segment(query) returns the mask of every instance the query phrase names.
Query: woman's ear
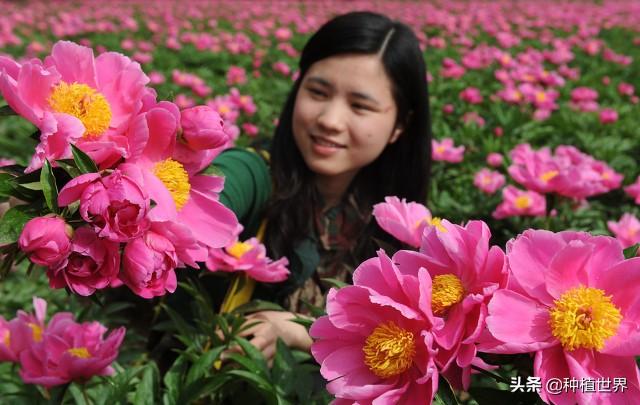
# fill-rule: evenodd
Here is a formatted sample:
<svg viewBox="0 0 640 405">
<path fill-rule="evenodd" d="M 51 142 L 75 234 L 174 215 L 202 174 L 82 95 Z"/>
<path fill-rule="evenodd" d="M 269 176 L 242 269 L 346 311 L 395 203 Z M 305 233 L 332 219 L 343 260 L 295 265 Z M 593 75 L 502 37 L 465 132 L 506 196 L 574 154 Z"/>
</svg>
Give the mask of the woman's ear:
<svg viewBox="0 0 640 405">
<path fill-rule="evenodd" d="M 396 127 L 393 131 L 388 143 L 388 144 L 392 144 L 395 143 L 402 133 L 404 129 L 402 126 L 396 126 Z"/>
</svg>

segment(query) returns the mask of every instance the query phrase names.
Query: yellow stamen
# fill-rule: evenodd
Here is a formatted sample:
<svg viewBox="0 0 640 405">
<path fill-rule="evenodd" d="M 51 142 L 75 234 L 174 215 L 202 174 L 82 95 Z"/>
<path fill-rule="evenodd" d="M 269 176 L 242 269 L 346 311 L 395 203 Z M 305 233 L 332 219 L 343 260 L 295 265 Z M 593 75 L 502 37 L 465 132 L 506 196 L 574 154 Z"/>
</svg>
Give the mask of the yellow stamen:
<svg viewBox="0 0 640 405">
<path fill-rule="evenodd" d="M 27 325 L 31 328 L 33 340 L 36 342 L 40 342 L 42 339 L 42 335 L 43 331 L 41 327 L 38 325 L 34 323 L 30 323 Z"/>
<path fill-rule="evenodd" d="M 437 154 L 443 154 L 445 152 L 446 148 L 445 146 L 441 145 L 440 145 L 436 147 L 435 150 Z"/>
<path fill-rule="evenodd" d="M 223 115 L 227 114 L 231 111 L 230 107 L 225 104 L 218 106 L 218 112 Z"/>
<path fill-rule="evenodd" d="M 555 170 L 551 170 L 543 173 L 539 176 L 540 179 L 546 183 L 547 182 L 555 177 L 559 174 L 559 172 Z"/>
<path fill-rule="evenodd" d="M 86 359 L 91 357 L 91 355 L 87 349 L 86 347 L 75 347 L 67 350 L 67 352 L 71 354 L 73 356 L 79 358 Z"/>
<path fill-rule="evenodd" d="M 611 177 L 611 172 L 607 171 L 606 171 L 601 174 L 601 178 L 604 180 L 609 180 Z"/>
<path fill-rule="evenodd" d="M 189 181 L 189 177 L 187 172 L 184 168 L 182 164 L 172 159 L 167 159 L 157 163 L 154 168 L 154 173 L 162 182 L 171 194 L 178 211 L 188 202 L 191 187 Z"/>
<path fill-rule="evenodd" d="M 3 342 L 6 347 L 9 347 L 11 342 L 10 335 L 11 335 L 9 330 L 6 330 L 5 336 L 3 338 Z"/>
<path fill-rule="evenodd" d="M 431 304 L 433 313 L 439 316 L 444 315 L 449 308 L 462 300 L 465 292 L 461 280 L 456 275 L 450 274 L 441 275 L 435 276 L 432 283 L 432 297 Z"/>
<path fill-rule="evenodd" d="M 74 116 L 80 120 L 85 128 L 84 138 L 90 138 L 97 137 L 106 131 L 109 127 L 112 116 L 110 105 L 105 97 L 94 89 L 85 84 L 75 83 L 67 83 L 62 81 L 54 87 L 52 92 L 47 101 L 53 110 L 60 113 L 65 113 Z"/>
<path fill-rule="evenodd" d="M 547 98 L 546 93 L 539 91 L 540 92 L 536 92 L 535 97 L 536 101 L 540 103 L 545 102 Z"/>
<path fill-rule="evenodd" d="M 447 230 L 442 224 L 442 219 L 438 217 L 433 217 L 429 222 L 430 225 L 435 227 L 442 232 L 447 232 Z"/>
<path fill-rule="evenodd" d="M 246 253 L 252 249 L 253 247 L 252 245 L 246 242 L 236 242 L 231 246 L 225 249 L 231 255 L 238 259 L 239 259 Z"/>
<path fill-rule="evenodd" d="M 611 302 L 611 296 L 606 296 L 603 290 L 582 286 L 568 290 L 558 299 L 554 301 L 554 306 L 549 310 L 551 332 L 560 342 L 565 350 L 573 350 L 582 348 L 601 350 L 604 346 L 607 339 L 615 335 L 622 319 L 621 311 Z"/>
<path fill-rule="evenodd" d="M 531 202 L 532 204 L 530 196 L 522 195 L 518 197 L 515 200 L 514 204 L 516 208 L 521 209 L 525 209 L 531 206 Z"/>
<path fill-rule="evenodd" d="M 367 338 L 363 347 L 364 357 L 364 362 L 374 374 L 381 378 L 389 378 L 407 371 L 411 366 L 416 352 L 413 332 L 401 328 L 392 321 L 388 321 L 390 322 L 379 324 Z"/>
</svg>

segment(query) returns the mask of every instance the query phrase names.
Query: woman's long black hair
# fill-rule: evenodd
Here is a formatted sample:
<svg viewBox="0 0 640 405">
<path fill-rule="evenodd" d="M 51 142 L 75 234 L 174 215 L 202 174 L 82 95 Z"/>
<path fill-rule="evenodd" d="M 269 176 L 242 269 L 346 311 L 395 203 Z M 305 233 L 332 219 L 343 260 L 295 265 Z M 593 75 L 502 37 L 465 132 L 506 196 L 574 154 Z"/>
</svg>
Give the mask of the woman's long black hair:
<svg viewBox="0 0 640 405">
<path fill-rule="evenodd" d="M 359 210 L 363 213 L 370 213 L 373 204 L 384 201 L 384 197 L 394 195 L 409 201 L 426 202 L 431 160 L 431 131 L 425 62 L 417 38 L 410 28 L 404 24 L 372 12 L 353 12 L 335 17 L 320 28 L 310 39 L 303 49 L 299 65 L 299 77 L 294 84 L 280 116 L 271 147 L 271 166 L 274 191 L 267 210 L 268 225 L 266 235 L 266 241 L 271 257 L 290 256 L 297 242 L 310 234 L 318 197 L 313 173 L 307 166 L 294 141 L 292 130 L 292 118 L 296 97 L 301 83 L 310 67 L 316 62 L 332 56 L 346 54 L 379 54 L 392 86 L 393 96 L 397 106 L 397 124 L 405 129 L 395 143 L 388 145 L 378 158 L 359 172 L 350 186 L 349 191 L 355 194 Z M 372 236 L 382 237 L 382 233 L 373 220 L 362 229 L 359 260 L 365 259 L 374 252 L 365 246 Z"/>
</svg>

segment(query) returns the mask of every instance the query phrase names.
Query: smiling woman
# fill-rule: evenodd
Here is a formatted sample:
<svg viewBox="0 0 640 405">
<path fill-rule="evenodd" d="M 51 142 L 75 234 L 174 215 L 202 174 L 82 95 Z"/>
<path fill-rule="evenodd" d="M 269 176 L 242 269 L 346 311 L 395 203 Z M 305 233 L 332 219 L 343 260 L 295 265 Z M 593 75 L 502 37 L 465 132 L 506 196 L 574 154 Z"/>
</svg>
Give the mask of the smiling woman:
<svg viewBox="0 0 640 405">
<path fill-rule="evenodd" d="M 397 243 L 385 235 L 371 219 L 372 206 L 390 194 L 413 201 L 425 201 L 429 177 L 431 136 L 425 63 L 417 38 L 408 26 L 381 15 L 367 12 L 355 12 L 336 17 L 325 24 L 311 38 L 303 50 L 299 66 L 300 73 L 285 104 L 273 139 L 269 165 L 255 153 L 234 149 L 222 153 L 214 162 L 225 174 L 225 187 L 220 196 L 222 202 L 234 211 L 245 228 L 241 239 L 253 236 L 265 218 L 267 224 L 264 242 L 271 258 L 289 257 L 291 275 L 288 281 L 268 290 L 259 288 L 257 294 L 285 305 L 292 312 L 261 312 L 249 316 L 250 322 L 261 321 L 242 333 L 268 357 L 273 357 L 278 336 L 291 346 L 308 350 L 311 340 L 305 328 L 290 321 L 297 314 L 309 312 L 306 303 L 322 307 L 327 287 L 321 281 L 322 277 L 349 281 L 354 267 L 363 260 L 374 255 L 378 246 L 375 240 L 383 240 L 398 248 Z"/>
</svg>

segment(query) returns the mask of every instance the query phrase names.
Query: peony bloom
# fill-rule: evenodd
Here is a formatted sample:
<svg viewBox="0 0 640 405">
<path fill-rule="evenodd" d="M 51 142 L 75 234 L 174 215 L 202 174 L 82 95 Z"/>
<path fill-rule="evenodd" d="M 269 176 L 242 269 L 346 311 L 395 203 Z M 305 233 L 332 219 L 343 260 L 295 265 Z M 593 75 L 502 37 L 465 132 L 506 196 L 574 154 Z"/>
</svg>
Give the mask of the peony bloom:
<svg viewBox="0 0 640 405">
<path fill-rule="evenodd" d="M 489 247 L 490 231 L 487 225 L 481 221 L 470 221 L 464 226 L 455 225 L 443 219 L 440 227 L 433 227 L 425 231 L 419 251 L 400 251 L 393 256 L 393 262 L 397 264 L 402 273 L 417 275 L 422 268 L 427 270 L 432 281 L 431 296 L 431 309 L 435 317 L 442 318 L 443 326 L 434 329 L 434 346 L 437 350 L 436 361 L 440 371 L 445 373 L 451 383 L 467 388 L 470 382 L 471 365 L 487 368 L 486 364 L 477 357 L 476 343 L 485 327 L 485 319 L 489 301 L 494 292 L 507 285 L 506 270 L 503 250 L 496 246 Z"/>
<path fill-rule="evenodd" d="M 17 355 L 11 348 L 11 336 L 10 323 L 6 321 L 4 317 L 0 316 L 0 362 L 17 362 Z"/>
<path fill-rule="evenodd" d="M 516 181 L 528 189 L 541 193 L 547 193 L 556 190 L 557 177 L 560 173 L 560 167 L 551 154 L 548 148 L 543 148 L 535 152 L 528 144 L 518 144 L 511 152 L 512 163 L 508 169 L 509 175 Z"/>
<path fill-rule="evenodd" d="M 182 130 L 182 137 L 188 147 L 195 151 L 207 149 L 214 149 L 222 147 L 227 143 L 229 138 L 224 129 L 224 122 L 218 113 L 208 106 L 197 106 L 180 111 L 180 123 Z"/>
<path fill-rule="evenodd" d="M 612 221 L 607 221 L 608 229 L 611 231 L 621 244 L 623 248 L 626 248 L 632 246 L 637 243 L 640 243 L 640 221 L 633 214 L 625 213 L 618 222 Z"/>
<path fill-rule="evenodd" d="M 266 256 L 266 247 L 256 238 L 252 238 L 244 242 L 235 241 L 222 249 L 209 249 L 209 256 L 206 262 L 207 267 L 211 272 L 220 271 L 235 272 L 240 271 L 244 272 L 251 278 L 261 282 L 266 282 L 270 283 L 283 281 L 291 274 L 287 268 L 288 264 L 288 259 L 284 257 L 274 261 Z"/>
<path fill-rule="evenodd" d="M 480 90 L 474 87 L 468 87 L 462 91 L 459 95 L 460 99 L 471 104 L 478 104 L 482 102 L 483 98 L 480 92 Z"/>
<path fill-rule="evenodd" d="M 102 338 L 107 329 L 97 322 L 77 324 L 70 313 L 59 313 L 54 315 L 44 333 L 41 342 L 32 346 L 20 354 L 20 362 L 21 366 L 20 375 L 25 383 L 39 384 L 48 388 L 73 381 L 84 383 L 95 375 L 110 375 L 114 372 L 110 365 L 117 357 L 119 348 L 124 338 L 126 328 L 122 327 L 111 332 L 106 339 Z"/>
<path fill-rule="evenodd" d="M 74 178 L 63 187 L 58 196 L 58 205 L 66 206 L 80 199 L 79 213 L 85 221 L 93 226 L 99 237 L 104 238 L 117 242 L 125 242 L 141 235 L 149 226 L 149 222 L 146 217 L 150 207 L 150 198 L 135 181 L 118 170 L 104 177 L 97 173 L 88 173 Z"/>
<path fill-rule="evenodd" d="M 486 168 L 479 170 L 474 177 L 474 185 L 483 192 L 487 194 L 492 194 L 494 193 L 505 184 L 505 176 L 498 172 L 490 170 Z"/>
<path fill-rule="evenodd" d="M 600 111 L 599 115 L 600 123 L 604 124 L 608 124 L 616 122 L 618 119 L 618 114 L 616 110 L 612 109 L 607 109 L 605 108 Z"/>
<path fill-rule="evenodd" d="M 638 177 L 634 183 L 624 188 L 624 191 L 630 196 L 635 199 L 635 204 L 640 204 L 640 176 L 638 176 Z"/>
<path fill-rule="evenodd" d="M 55 265 L 66 258 L 69 253 L 71 246 L 71 239 L 72 230 L 61 217 L 37 217 L 28 221 L 23 228 L 18 241 L 20 249 L 27 254 L 30 260 L 34 263 L 45 266 L 51 266 Z"/>
<path fill-rule="evenodd" d="M 640 258 L 624 259 L 621 246 L 615 238 L 570 231 L 555 233 L 544 230 L 528 230 L 507 244 L 507 258 L 509 277 L 508 288 L 496 292 L 489 304 L 487 322 L 489 332 L 502 343 L 482 350 L 503 353 L 522 353 L 535 352 L 534 375 L 541 378 L 541 397 L 545 402 L 557 404 L 636 403 L 640 400 L 640 380 L 635 359 L 640 353 L 640 296 L 628 286 L 640 283 Z M 563 390 L 558 394 L 546 391 L 547 383 L 551 378 L 564 379 L 626 378 L 627 389 L 622 393 L 597 391 Z"/>
<path fill-rule="evenodd" d="M 66 41 L 59 41 L 53 47 L 50 55 L 42 62 L 33 60 L 20 64 L 7 57 L 0 57 L 0 92 L 12 109 L 35 125 L 41 131 L 40 140 L 26 172 L 38 170 L 46 159 L 53 163 L 56 159 L 72 158 L 70 144 L 75 144 L 90 155 L 102 167 L 108 167 L 120 158 L 128 155 L 127 140 L 123 133 L 142 106 L 142 99 L 148 91 L 145 86 L 149 80 L 137 63 L 118 53 L 106 52 L 95 58 L 91 49 Z"/>
<path fill-rule="evenodd" d="M 320 373 L 329 381 L 326 389 L 340 401 L 352 403 L 431 403 L 438 386 L 438 372 L 434 363 L 433 337 L 431 331 L 434 321 L 431 309 L 431 281 L 425 269 L 420 269 L 417 276 L 403 274 L 384 252 L 380 251 L 377 258 L 370 259 L 361 264 L 354 273 L 354 286 L 345 287 L 339 290 L 330 289 L 327 299 L 327 315 L 316 319 L 310 330 L 310 335 L 316 339 L 311 348 L 312 355 L 321 366 Z"/>
<path fill-rule="evenodd" d="M 510 185 L 503 189 L 503 201 L 492 214 L 493 218 L 500 219 L 512 216 L 544 216 L 546 212 L 546 201 L 544 196 L 532 191 L 528 191 L 520 190 Z"/>
<path fill-rule="evenodd" d="M 450 138 L 444 138 L 440 141 L 433 139 L 432 142 L 432 159 L 436 161 L 446 161 L 452 163 L 458 163 L 462 161 L 465 149 L 465 147 L 463 146 L 454 147 L 454 141 Z"/>
<path fill-rule="evenodd" d="M 50 287 L 55 288 L 61 288 L 68 287 L 79 295 L 87 296 L 93 294 L 96 289 L 102 289 L 110 285 L 117 278 L 120 267 L 119 243 L 100 238 L 90 227 L 82 227 L 75 231 L 70 252 L 66 259 L 55 266 L 50 266 L 47 271 Z"/>
<path fill-rule="evenodd" d="M 4 324 L 5 325 L 3 340 L 3 351 L 6 356 L 9 357 L 8 361 L 18 361 L 21 353 L 36 344 L 41 342 L 46 325 L 45 324 L 47 305 L 46 301 L 37 297 L 33 297 L 34 314 L 27 313 L 21 310 L 18 311 L 17 317 Z"/>
<path fill-rule="evenodd" d="M 598 97 L 598 93 L 596 90 L 586 87 L 579 87 L 571 90 L 571 97 L 570 106 L 575 109 L 585 112 L 592 112 L 596 111 L 599 107 L 597 101 Z"/>
<path fill-rule="evenodd" d="M 239 84 L 245 84 L 247 81 L 246 72 L 244 68 L 237 66 L 231 66 L 227 72 L 226 78 L 227 82 L 227 85 L 231 86 Z"/>
<path fill-rule="evenodd" d="M 373 208 L 373 215 L 381 228 L 398 240 L 416 248 L 420 245 L 420 243 L 424 229 L 430 226 L 439 226 L 440 220 L 436 217 L 432 217 L 431 213 L 424 205 L 414 202 L 408 202 L 404 199 L 401 200 L 394 196 L 385 197 L 385 202 L 381 203 L 375 204 Z"/>
<path fill-rule="evenodd" d="M 186 152 L 176 147 L 176 135 L 178 127 L 179 113 L 175 105 L 164 102 L 151 108 L 136 122 L 136 126 L 130 130 L 129 136 L 132 152 L 130 158 L 118 167 L 125 175 L 130 177 L 146 191 L 150 197 L 157 205 L 149 211 L 148 218 L 154 222 L 169 221 L 181 223 L 187 227 L 199 243 L 211 247 L 223 247 L 233 238 L 233 233 L 238 223 L 234 213 L 219 202 L 217 193 L 221 191 L 224 182 L 223 178 L 204 175 L 197 173 L 211 162 L 215 154 L 206 155 L 206 159 L 198 158 L 191 162 Z"/>
<path fill-rule="evenodd" d="M 499 153 L 492 152 L 487 155 L 486 161 L 488 165 L 495 168 L 501 166 L 503 163 L 503 156 Z"/>
</svg>

